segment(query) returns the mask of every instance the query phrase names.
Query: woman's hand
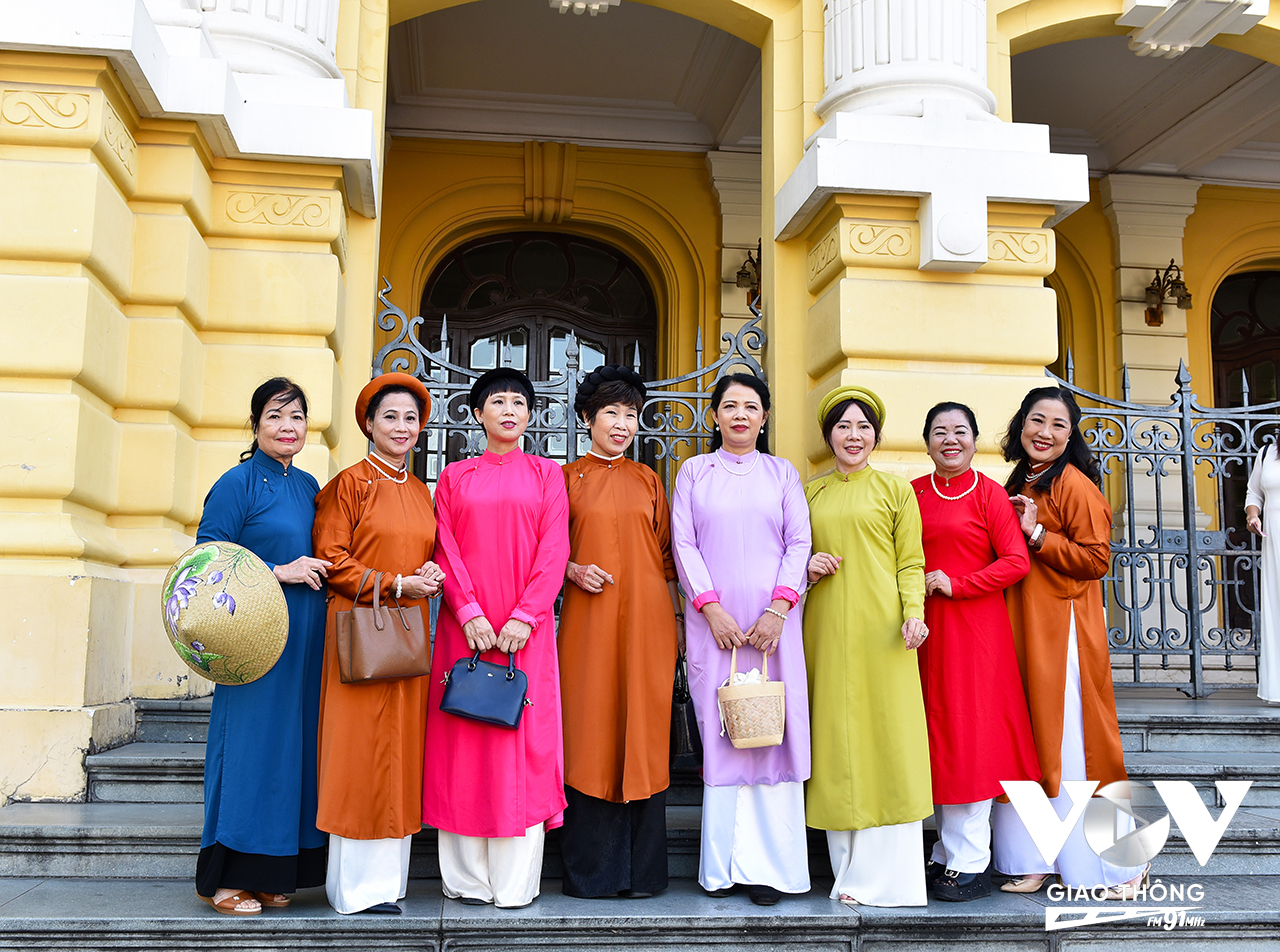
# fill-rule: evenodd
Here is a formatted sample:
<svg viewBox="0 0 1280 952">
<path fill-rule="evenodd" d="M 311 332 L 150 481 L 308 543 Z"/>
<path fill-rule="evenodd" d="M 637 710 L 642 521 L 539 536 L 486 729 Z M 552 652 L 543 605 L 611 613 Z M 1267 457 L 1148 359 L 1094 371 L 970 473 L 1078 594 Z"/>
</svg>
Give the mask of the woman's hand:
<svg viewBox="0 0 1280 952">
<path fill-rule="evenodd" d="M 419 599 L 426 598 L 438 591 L 438 583 L 429 582 L 423 577 L 416 574 L 402 577 L 401 588 L 401 596 L 410 599 Z"/>
<path fill-rule="evenodd" d="M 519 650 L 527 643 L 532 630 L 531 626 L 522 621 L 512 618 L 506 622 L 497 636 L 497 646 L 499 650 L 510 653 Z"/>
<path fill-rule="evenodd" d="M 498 642 L 498 636 L 486 618 L 482 615 L 469 620 L 463 627 L 463 632 L 470 650 L 483 652 L 492 649 Z"/>
<path fill-rule="evenodd" d="M 446 578 L 446 574 L 441 567 L 432 561 L 428 560 L 422 566 L 415 570 L 414 575 L 423 578 L 428 584 L 427 597 L 433 597 L 441 593 L 443 589 L 443 583 Z"/>
<path fill-rule="evenodd" d="M 1020 526 L 1025 536 L 1030 537 L 1038 522 L 1038 508 L 1034 500 L 1024 494 L 1017 494 L 1009 497 L 1012 504 L 1018 514 Z"/>
<path fill-rule="evenodd" d="M 773 655 L 783 632 L 784 619 L 766 610 L 744 634 L 747 642 L 767 655 Z M 770 607 L 785 615 L 790 607 L 789 603 L 780 599 L 774 599 Z"/>
<path fill-rule="evenodd" d="M 923 620 L 916 618 L 907 618 L 902 627 L 902 635 L 908 650 L 914 650 L 923 644 L 929 633 L 928 629 Z"/>
<path fill-rule="evenodd" d="M 708 623 L 713 637 L 720 648 L 726 650 L 746 644 L 746 638 L 736 622 L 721 606 L 718 602 L 703 605 L 702 612 Z"/>
<path fill-rule="evenodd" d="M 925 574 L 926 596 L 936 593 L 940 593 L 949 598 L 952 597 L 951 579 L 942 570 L 935 570 Z"/>
<path fill-rule="evenodd" d="M 835 574 L 842 560 L 842 556 L 836 556 L 823 552 L 813 554 L 808 563 L 807 574 L 809 583 L 815 583 L 824 576 Z"/>
<path fill-rule="evenodd" d="M 1246 526 L 1249 532 L 1265 538 L 1266 534 L 1263 530 L 1263 526 L 1260 509 L 1255 506 L 1248 506 L 1246 509 Z"/>
<path fill-rule="evenodd" d="M 606 582 L 610 585 L 614 584 L 614 579 L 609 573 L 594 564 L 585 565 L 569 562 L 566 571 L 566 577 L 584 591 L 594 594 L 601 593 Z"/>
<path fill-rule="evenodd" d="M 319 590 L 327 573 L 326 569 L 333 564 L 329 561 L 311 557 L 302 556 L 290 563 L 275 566 L 273 573 L 279 582 L 286 584 L 296 584 L 305 583 L 314 590 Z"/>
</svg>

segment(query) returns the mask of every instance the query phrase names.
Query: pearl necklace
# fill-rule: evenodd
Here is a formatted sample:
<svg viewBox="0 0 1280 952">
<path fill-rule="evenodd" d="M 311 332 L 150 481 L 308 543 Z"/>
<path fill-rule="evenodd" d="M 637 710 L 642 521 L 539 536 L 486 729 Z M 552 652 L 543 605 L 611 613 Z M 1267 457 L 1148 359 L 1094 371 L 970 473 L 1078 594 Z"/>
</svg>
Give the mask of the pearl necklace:
<svg viewBox="0 0 1280 952">
<path fill-rule="evenodd" d="M 936 495 L 940 498 L 947 501 L 957 501 L 965 497 L 974 491 L 978 487 L 979 479 L 977 472 L 973 470 L 974 478 L 973 484 L 967 489 L 955 496 L 949 496 L 942 493 L 939 489 L 936 483 L 936 473 L 930 474 L 931 484 Z"/>
<path fill-rule="evenodd" d="M 751 464 L 744 471 L 736 468 L 742 465 L 740 461 L 736 462 L 732 467 L 727 464 L 724 467 L 726 472 L 736 476 L 745 476 L 750 474 L 754 469 L 760 458 L 760 454 L 757 449 L 756 455 Z M 735 456 L 738 454 L 729 454 Z M 725 461 L 721 460 L 722 464 Z"/>
<path fill-rule="evenodd" d="M 379 462 L 391 469 L 396 469 L 393 465 L 379 456 L 374 451 L 370 451 L 367 457 L 368 461 L 380 475 L 380 480 L 388 480 L 398 484 L 403 484 L 407 482 L 408 472 L 407 466 L 402 469 L 396 470 L 396 475 L 388 475 L 384 469 L 378 465 Z"/>
<path fill-rule="evenodd" d="M 1043 466 L 1039 472 L 1032 473 L 1030 465 L 1028 468 L 1028 474 L 1024 481 L 1027 483 L 1031 483 L 1035 481 L 1049 469 L 1053 464 L 1053 460 Z"/>
</svg>

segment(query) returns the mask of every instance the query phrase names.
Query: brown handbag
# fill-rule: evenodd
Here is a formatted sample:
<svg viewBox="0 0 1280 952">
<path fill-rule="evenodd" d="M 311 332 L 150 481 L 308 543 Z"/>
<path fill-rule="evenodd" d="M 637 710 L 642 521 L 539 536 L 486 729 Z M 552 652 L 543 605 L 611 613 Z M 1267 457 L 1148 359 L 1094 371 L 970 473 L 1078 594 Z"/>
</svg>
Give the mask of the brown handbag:
<svg viewBox="0 0 1280 952">
<path fill-rule="evenodd" d="M 360 606 L 358 602 L 372 570 L 366 570 L 362 576 L 352 607 L 349 611 L 337 612 L 335 618 L 340 679 L 342 683 L 358 683 L 423 676 L 430 674 L 430 644 L 420 607 L 403 608 L 395 598 L 393 608 L 380 603 L 382 572 L 376 573 L 373 588 L 373 607 Z"/>
</svg>

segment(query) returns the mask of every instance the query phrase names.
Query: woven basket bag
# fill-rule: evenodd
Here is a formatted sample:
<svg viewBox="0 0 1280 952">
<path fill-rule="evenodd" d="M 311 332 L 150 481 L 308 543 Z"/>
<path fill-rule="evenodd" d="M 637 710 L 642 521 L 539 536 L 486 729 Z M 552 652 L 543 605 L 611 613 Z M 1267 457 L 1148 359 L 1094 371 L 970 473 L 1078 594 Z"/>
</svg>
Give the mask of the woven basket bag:
<svg viewBox="0 0 1280 952">
<path fill-rule="evenodd" d="M 785 685 L 779 681 L 770 681 L 768 675 L 768 658 L 765 654 L 762 669 L 762 684 L 732 684 L 737 671 L 737 647 L 732 653 L 729 683 L 718 688 L 718 700 L 722 721 L 729 739 L 735 748 L 742 749 L 776 746 L 783 742 L 785 722 Z"/>
</svg>

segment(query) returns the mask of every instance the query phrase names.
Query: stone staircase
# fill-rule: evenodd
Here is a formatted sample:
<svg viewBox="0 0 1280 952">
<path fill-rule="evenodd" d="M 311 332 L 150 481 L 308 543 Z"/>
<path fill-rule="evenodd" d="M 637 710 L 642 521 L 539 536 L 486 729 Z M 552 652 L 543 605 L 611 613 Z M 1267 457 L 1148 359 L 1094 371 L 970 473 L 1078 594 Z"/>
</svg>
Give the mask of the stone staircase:
<svg viewBox="0 0 1280 952">
<path fill-rule="evenodd" d="M 1045 898 L 1002 895 L 962 906 L 933 903 L 925 910 L 849 910 L 824 898 L 831 879 L 822 835 L 811 831 L 811 863 L 816 887 L 808 896 L 787 899 L 772 912 L 749 906 L 742 897 L 712 901 L 697 888 L 701 785 L 695 773 L 676 774 L 667 800 L 672 888 L 663 900 L 645 903 L 571 901 L 550 881 L 537 904 L 517 913 L 463 907 L 440 896 L 434 830 L 415 836 L 405 917 L 395 922 L 331 914 L 319 889 L 300 894 L 286 929 L 279 914 L 235 921 L 234 938 L 219 939 L 231 926 L 191 900 L 190 888 L 201 831 L 204 740 L 209 707 L 207 700 L 138 700 L 136 742 L 87 757 L 88 803 L 14 803 L 0 810 L 0 948 L 89 950 L 95 948 L 415 948 L 465 947 L 655 948 L 689 944 L 704 948 L 797 944 L 817 948 L 959 940 L 979 927 L 990 946 L 1040 947 L 1057 933 L 1044 933 Z M 1154 867 L 1160 877 L 1221 884 L 1224 897 L 1240 886 L 1263 890 L 1257 903 L 1234 898 L 1232 935 L 1280 934 L 1280 741 L 1280 712 L 1241 692 L 1223 692 L 1203 702 L 1129 694 L 1119 697 L 1121 726 L 1131 778 L 1140 782 L 1138 804 L 1154 810 L 1160 805 L 1149 782 L 1159 779 L 1191 779 L 1208 805 L 1220 807 L 1214 779 L 1250 779 L 1253 786 L 1206 869 L 1199 866 L 1176 829 Z M 555 833 L 549 836 L 543 877 L 554 881 L 561 873 Z M 139 895 L 153 899 L 122 912 L 111 904 L 121 899 L 131 906 Z M 1131 923 L 1106 927 L 1121 932 L 1138 928 Z M 1201 944 L 1209 943 L 1212 931 L 1200 931 Z M 681 933 L 658 940 L 667 928 Z M 1170 941 L 1193 935 L 1165 934 Z"/>
</svg>

